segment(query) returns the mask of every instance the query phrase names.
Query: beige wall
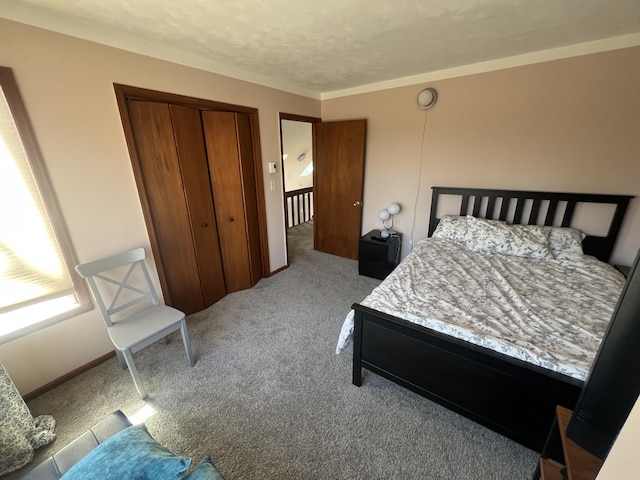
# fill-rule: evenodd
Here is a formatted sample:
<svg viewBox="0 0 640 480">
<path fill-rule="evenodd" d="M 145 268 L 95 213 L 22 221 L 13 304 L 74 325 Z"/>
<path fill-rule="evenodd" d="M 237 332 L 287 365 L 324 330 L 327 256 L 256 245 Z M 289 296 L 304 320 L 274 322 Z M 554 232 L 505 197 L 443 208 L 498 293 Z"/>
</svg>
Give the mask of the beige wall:
<svg viewBox="0 0 640 480">
<path fill-rule="evenodd" d="M 320 101 L 193 69 L 0 19 L 0 65 L 12 68 L 23 97 L 80 261 L 85 261 L 140 245 L 149 247 L 149 243 L 114 94 L 113 83 L 118 83 L 258 108 L 267 212 L 271 267 L 273 271 L 286 264 L 281 175 L 268 175 L 267 161 L 280 163 L 279 128 L 279 112 L 319 117 Z M 25 394 L 112 350 L 110 343 L 97 312 L 93 311 L 0 346 L 0 359 L 21 392 Z M 278 181 L 276 191 L 266 188 L 270 179 Z"/>
<path fill-rule="evenodd" d="M 401 203 L 402 211 L 397 217 L 396 229 L 404 234 L 403 253 L 407 252 L 415 213 L 414 241 L 423 238 L 427 229 L 430 201 L 430 185 L 465 186 L 568 191 L 640 195 L 640 47 L 620 50 L 438 81 L 430 84 L 399 88 L 322 101 L 322 120 L 354 118 L 366 118 L 368 122 L 363 225 L 362 232 L 379 227 L 377 212 L 393 201 Z M 614 252 L 613 261 L 630 265 L 640 244 L 640 199 L 634 199 L 623 227 L 622 236 Z M 438 103 L 429 111 L 418 110 L 415 96 L 426 86 L 436 87 L 439 95 Z M 420 147 L 426 114 L 426 128 L 423 152 Z"/>
</svg>

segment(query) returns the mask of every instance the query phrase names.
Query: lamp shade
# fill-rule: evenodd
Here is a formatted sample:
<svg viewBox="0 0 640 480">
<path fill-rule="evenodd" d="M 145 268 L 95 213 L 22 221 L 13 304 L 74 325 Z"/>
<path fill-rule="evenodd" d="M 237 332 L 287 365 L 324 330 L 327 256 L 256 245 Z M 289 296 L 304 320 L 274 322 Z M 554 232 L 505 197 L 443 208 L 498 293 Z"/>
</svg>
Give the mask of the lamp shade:
<svg viewBox="0 0 640 480">
<path fill-rule="evenodd" d="M 384 222 L 384 221 L 388 220 L 391 216 L 390 212 L 388 210 L 384 209 L 380 211 L 378 215 L 379 219 Z"/>
<path fill-rule="evenodd" d="M 400 205 L 397 203 L 391 203 L 387 208 L 388 213 L 392 215 L 395 215 L 399 213 L 401 209 Z"/>
</svg>

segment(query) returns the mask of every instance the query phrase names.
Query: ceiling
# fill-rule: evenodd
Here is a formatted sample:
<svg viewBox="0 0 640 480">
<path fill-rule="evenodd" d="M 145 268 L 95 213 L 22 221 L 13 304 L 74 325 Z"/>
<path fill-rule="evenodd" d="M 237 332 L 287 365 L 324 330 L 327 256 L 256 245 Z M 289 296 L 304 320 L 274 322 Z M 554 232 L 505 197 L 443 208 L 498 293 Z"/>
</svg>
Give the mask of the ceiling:
<svg viewBox="0 0 640 480">
<path fill-rule="evenodd" d="M 375 84 L 545 51 L 575 52 L 575 45 L 589 42 L 595 51 L 640 44 L 640 1 L 634 0 L 245 0 L 1 0 L 0 16 L 93 41 L 277 88 L 318 98 Z"/>
</svg>

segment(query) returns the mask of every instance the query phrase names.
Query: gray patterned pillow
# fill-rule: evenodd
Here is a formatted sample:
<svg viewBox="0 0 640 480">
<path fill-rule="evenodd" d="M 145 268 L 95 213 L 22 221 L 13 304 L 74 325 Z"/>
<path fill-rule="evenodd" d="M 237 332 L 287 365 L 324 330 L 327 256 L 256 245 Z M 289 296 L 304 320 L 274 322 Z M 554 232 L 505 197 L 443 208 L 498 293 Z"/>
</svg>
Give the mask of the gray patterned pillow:
<svg viewBox="0 0 640 480">
<path fill-rule="evenodd" d="M 510 225 L 493 221 L 488 221 L 484 219 L 472 218 L 468 226 L 474 240 L 466 244 L 467 249 L 478 252 L 499 254 L 538 259 L 554 259 L 553 255 L 549 246 L 549 227 Z"/>
<path fill-rule="evenodd" d="M 431 238 L 453 241 L 464 245 L 473 239 L 469 224 L 472 217 L 468 216 L 463 216 L 445 215 L 440 220 Z"/>
<path fill-rule="evenodd" d="M 583 255 L 582 242 L 586 236 L 584 233 L 579 230 L 573 228 L 557 227 L 550 227 L 549 238 L 549 242 L 550 248 L 555 258 L 559 260 L 568 259 L 572 259 Z"/>
<path fill-rule="evenodd" d="M 444 215 L 440 220 L 432 236 L 434 238 L 456 242 L 465 246 L 471 242 L 475 242 L 476 232 L 474 229 L 475 222 L 478 220 L 491 224 L 506 224 L 502 221 L 486 219 L 478 219 L 470 215 L 464 216 L 448 215 Z"/>
</svg>

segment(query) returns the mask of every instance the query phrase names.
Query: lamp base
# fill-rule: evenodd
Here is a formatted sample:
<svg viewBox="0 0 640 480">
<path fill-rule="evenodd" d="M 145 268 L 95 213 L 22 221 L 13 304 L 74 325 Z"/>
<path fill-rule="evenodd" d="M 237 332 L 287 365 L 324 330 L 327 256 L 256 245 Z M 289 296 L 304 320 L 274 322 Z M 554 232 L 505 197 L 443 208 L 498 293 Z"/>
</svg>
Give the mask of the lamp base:
<svg viewBox="0 0 640 480">
<path fill-rule="evenodd" d="M 386 228 L 388 229 L 381 230 L 380 233 L 380 237 L 387 239 L 392 236 L 397 236 L 398 233 L 394 230 L 390 229 Z"/>
</svg>

